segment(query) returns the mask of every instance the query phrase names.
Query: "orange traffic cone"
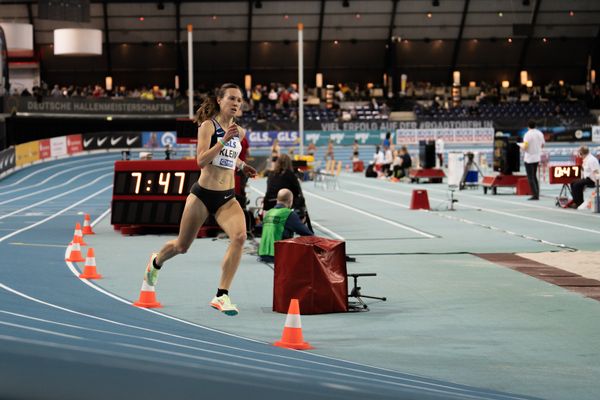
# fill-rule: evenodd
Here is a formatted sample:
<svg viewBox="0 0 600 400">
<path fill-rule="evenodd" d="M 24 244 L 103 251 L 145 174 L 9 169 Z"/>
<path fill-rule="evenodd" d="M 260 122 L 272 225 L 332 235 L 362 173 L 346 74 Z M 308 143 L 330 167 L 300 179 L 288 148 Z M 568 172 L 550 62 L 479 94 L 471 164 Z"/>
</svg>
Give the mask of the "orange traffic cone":
<svg viewBox="0 0 600 400">
<path fill-rule="evenodd" d="M 90 216 L 89 214 L 85 214 L 84 219 L 84 223 L 82 231 L 83 235 L 93 235 L 95 234 L 90 223 Z"/>
<path fill-rule="evenodd" d="M 302 333 L 298 299 L 291 299 L 281 340 L 274 343 L 274 346 L 299 350 L 314 349 L 309 343 L 304 341 Z"/>
<path fill-rule="evenodd" d="M 85 264 L 83 273 L 79 275 L 80 278 L 87 279 L 101 279 L 102 275 L 98 274 L 96 270 L 96 264 L 94 250 L 92 247 L 88 248 L 87 256 Z"/>
<path fill-rule="evenodd" d="M 76 223 L 73 240 L 71 243 L 77 243 L 81 246 L 87 246 L 87 243 L 84 242 L 81 227 L 79 223 Z"/>
<path fill-rule="evenodd" d="M 69 255 L 65 260 L 65 261 L 74 262 L 81 262 L 85 261 L 81 253 L 80 243 L 71 243 L 69 246 L 70 250 L 69 251 Z"/>
<path fill-rule="evenodd" d="M 162 307 L 161 303 L 156 300 L 155 287 L 147 284 L 145 279 L 142 284 L 141 292 L 138 300 L 132 304 L 139 307 L 148 308 L 155 308 Z"/>
</svg>

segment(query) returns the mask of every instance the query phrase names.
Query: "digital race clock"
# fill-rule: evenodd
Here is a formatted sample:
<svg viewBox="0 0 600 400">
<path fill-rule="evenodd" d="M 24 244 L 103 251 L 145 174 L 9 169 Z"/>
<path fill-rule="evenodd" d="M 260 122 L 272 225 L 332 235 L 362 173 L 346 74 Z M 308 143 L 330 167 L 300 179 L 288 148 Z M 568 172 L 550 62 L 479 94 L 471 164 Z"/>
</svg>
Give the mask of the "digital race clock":
<svg viewBox="0 0 600 400">
<path fill-rule="evenodd" d="M 198 180 L 201 173 L 195 159 L 188 160 L 151 160 L 119 161 L 115 163 L 112 203 L 111 224 L 118 228 L 124 225 L 149 226 L 178 226 L 186 199 L 192 185 Z"/>
<path fill-rule="evenodd" d="M 570 184 L 575 180 L 580 178 L 581 172 L 581 167 L 577 165 L 560 165 L 558 166 L 550 166 L 550 180 L 549 180 L 551 184 Z"/>
</svg>

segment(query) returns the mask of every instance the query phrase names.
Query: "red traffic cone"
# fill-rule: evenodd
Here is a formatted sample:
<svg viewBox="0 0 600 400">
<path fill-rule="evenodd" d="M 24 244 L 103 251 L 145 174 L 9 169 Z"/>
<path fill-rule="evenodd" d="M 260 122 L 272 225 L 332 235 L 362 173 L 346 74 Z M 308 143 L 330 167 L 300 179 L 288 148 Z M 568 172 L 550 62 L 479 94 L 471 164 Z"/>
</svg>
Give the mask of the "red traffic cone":
<svg viewBox="0 0 600 400">
<path fill-rule="evenodd" d="M 73 240 L 71 243 L 77 243 L 81 246 L 87 246 L 87 243 L 84 242 L 81 227 L 79 223 L 76 223 Z"/>
<path fill-rule="evenodd" d="M 314 349 L 309 343 L 304 341 L 302 333 L 298 299 L 291 299 L 281 340 L 274 343 L 274 346 L 300 350 Z"/>
<path fill-rule="evenodd" d="M 84 219 L 84 223 L 82 231 L 83 235 L 93 235 L 95 234 L 90 223 L 90 216 L 89 214 L 85 214 Z"/>
<path fill-rule="evenodd" d="M 423 209 L 430 210 L 430 208 L 427 191 L 420 189 L 414 189 L 412 192 L 411 202 L 410 205 L 410 209 L 414 210 L 417 209 Z"/>
<path fill-rule="evenodd" d="M 102 275 L 98 274 L 96 268 L 96 264 L 94 250 L 91 246 L 88 250 L 85 264 L 84 268 L 83 273 L 79 275 L 80 278 L 87 279 L 101 279 Z"/>
<path fill-rule="evenodd" d="M 65 261 L 74 262 L 81 262 L 85 261 L 81 253 L 80 243 L 71 243 L 69 246 L 70 250 L 69 251 L 69 255 L 65 260 Z"/>
<path fill-rule="evenodd" d="M 148 308 L 155 308 L 162 307 L 161 303 L 156 300 L 155 287 L 147 284 L 145 279 L 142 284 L 139 300 L 132 304 L 139 307 Z"/>
</svg>

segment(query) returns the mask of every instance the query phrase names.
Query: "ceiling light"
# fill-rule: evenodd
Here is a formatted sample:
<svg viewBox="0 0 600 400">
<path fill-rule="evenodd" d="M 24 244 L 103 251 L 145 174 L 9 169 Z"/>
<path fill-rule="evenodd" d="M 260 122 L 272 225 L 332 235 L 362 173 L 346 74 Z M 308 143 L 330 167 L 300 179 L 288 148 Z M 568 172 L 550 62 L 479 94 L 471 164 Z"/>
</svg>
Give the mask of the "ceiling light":
<svg viewBox="0 0 600 400">
<path fill-rule="evenodd" d="M 348 0 L 344 0 L 343 2 L 342 0 L 342 5 L 344 8 L 348 8 L 350 5 Z"/>
<path fill-rule="evenodd" d="M 433 13 L 429 12 L 426 14 L 427 18 L 432 18 L 432 14 Z"/>
<path fill-rule="evenodd" d="M 439 7 L 440 5 L 440 1 L 438 0 L 433 0 L 432 2 L 432 6 L 435 7 Z"/>
</svg>

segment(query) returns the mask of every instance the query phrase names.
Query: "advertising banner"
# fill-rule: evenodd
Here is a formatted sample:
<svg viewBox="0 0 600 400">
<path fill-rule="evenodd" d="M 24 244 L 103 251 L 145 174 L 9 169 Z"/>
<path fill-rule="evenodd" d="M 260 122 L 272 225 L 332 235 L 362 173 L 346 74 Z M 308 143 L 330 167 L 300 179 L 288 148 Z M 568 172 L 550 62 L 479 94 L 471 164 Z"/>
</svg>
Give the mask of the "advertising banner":
<svg viewBox="0 0 600 400">
<path fill-rule="evenodd" d="M 331 139 L 335 145 L 352 145 L 356 139 L 359 145 L 370 144 L 376 145 L 380 144 L 386 135 L 386 131 L 333 131 L 311 130 L 305 130 L 304 145 L 306 146 L 311 142 L 318 146 L 327 145 Z M 278 139 L 279 145 L 285 147 L 298 146 L 300 143 L 298 131 L 248 131 L 248 140 L 251 147 L 270 147 L 275 139 Z"/>
<path fill-rule="evenodd" d="M 4 112 L 11 113 L 33 113 L 62 114 L 129 115 L 133 114 L 140 115 L 152 114 L 155 115 L 172 115 L 187 114 L 187 102 L 179 100 L 143 100 L 128 98 L 110 99 L 112 98 L 96 98 L 92 99 L 80 98 L 63 98 L 45 97 L 38 101 L 35 97 L 27 96 L 9 96 L 4 98 Z"/>
<path fill-rule="evenodd" d="M 188 144 L 177 144 L 177 132 L 173 131 L 159 131 L 157 132 L 142 132 L 142 147 L 151 149 L 156 148 L 162 148 L 170 145 L 171 147 L 188 146 Z"/>
<path fill-rule="evenodd" d="M 52 157 L 59 157 L 67 155 L 67 141 L 65 136 L 62 136 L 53 138 L 50 139 L 51 143 L 51 153 Z"/>
<path fill-rule="evenodd" d="M 116 132 L 104 132 L 102 133 L 89 133 L 83 135 L 83 150 L 109 149 L 112 148 L 138 148 L 142 147 L 142 137 L 141 133 L 129 132 L 118 133 Z"/>
<path fill-rule="evenodd" d="M 71 135 L 67 136 L 67 150 L 68 154 L 74 154 L 83 151 L 83 146 L 82 135 L 80 134 L 73 134 L 75 135 Z"/>
<path fill-rule="evenodd" d="M 15 146 L 16 162 L 16 166 L 20 166 L 32 163 L 39 160 L 39 141 L 33 141 L 26 143 L 20 144 Z"/>
<path fill-rule="evenodd" d="M 481 143 L 492 144 L 494 136 L 494 128 L 464 128 L 462 129 L 399 129 L 396 133 L 396 144 L 416 144 L 421 140 L 430 140 L 443 139 L 445 143 Z"/>
<path fill-rule="evenodd" d="M 300 142 L 298 131 L 253 131 L 247 130 L 247 137 L 250 147 L 264 147 L 271 146 L 276 138 L 280 146 L 284 147 L 297 146 Z"/>
<path fill-rule="evenodd" d="M 43 140 L 39 140 L 39 158 L 42 159 L 50 158 L 51 156 L 51 148 L 50 139 L 41 139 Z"/>
<path fill-rule="evenodd" d="M 10 148 L 0 151 L 0 174 L 6 171 L 15 167 L 16 165 L 16 156 L 14 147 L 10 147 Z"/>
</svg>

